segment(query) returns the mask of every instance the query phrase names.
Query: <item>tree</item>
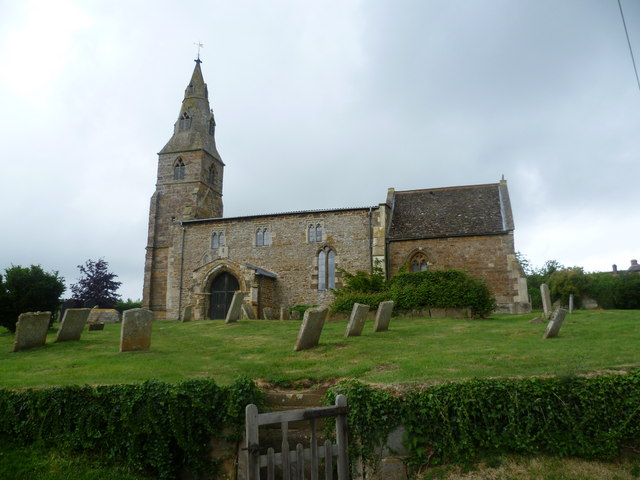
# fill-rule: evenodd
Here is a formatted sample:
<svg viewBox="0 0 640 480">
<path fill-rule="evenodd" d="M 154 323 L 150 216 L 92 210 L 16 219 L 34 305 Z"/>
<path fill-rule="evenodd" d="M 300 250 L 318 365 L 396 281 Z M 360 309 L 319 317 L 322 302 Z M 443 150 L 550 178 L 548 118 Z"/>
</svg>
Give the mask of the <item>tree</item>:
<svg viewBox="0 0 640 480">
<path fill-rule="evenodd" d="M 108 263 L 102 258 L 96 261 L 87 260 L 84 265 L 78 265 L 81 275 L 76 284 L 71 285 L 74 300 L 81 301 L 85 307 L 90 307 L 99 306 L 103 308 L 114 308 L 115 304 L 120 300 L 120 295 L 116 294 L 121 282 L 115 281 L 118 275 L 108 272 Z"/>
<path fill-rule="evenodd" d="M 38 265 L 32 265 L 28 268 L 13 266 L 5 270 L 4 278 L 0 275 L 0 325 L 13 332 L 15 331 L 18 318 L 21 313 L 32 311 L 50 311 L 54 314 L 59 307 L 61 294 L 65 291 L 64 279 L 58 275 L 58 271 L 46 272 Z"/>
</svg>

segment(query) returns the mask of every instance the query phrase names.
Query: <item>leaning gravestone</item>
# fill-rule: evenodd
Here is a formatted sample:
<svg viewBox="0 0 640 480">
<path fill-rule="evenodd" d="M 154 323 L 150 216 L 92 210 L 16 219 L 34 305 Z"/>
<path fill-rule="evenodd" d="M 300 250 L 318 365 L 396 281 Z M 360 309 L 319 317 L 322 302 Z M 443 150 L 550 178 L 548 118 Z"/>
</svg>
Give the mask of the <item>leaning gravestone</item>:
<svg viewBox="0 0 640 480">
<path fill-rule="evenodd" d="M 255 315 L 253 310 L 249 304 L 243 303 L 242 306 L 242 310 L 244 314 L 244 316 L 248 319 L 255 319 Z"/>
<path fill-rule="evenodd" d="M 51 312 L 29 312 L 20 314 L 17 322 L 13 350 L 15 352 L 22 350 L 39 347 L 45 345 Z"/>
<path fill-rule="evenodd" d="M 245 297 L 245 293 L 237 290 L 234 294 L 228 311 L 225 319 L 225 323 L 233 323 L 239 321 L 242 310 L 242 305 Z"/>
<path fill-rule="evenodd" d="M 552 315 L 544 335 L 543 334 L 543 339 L 545 339 L 557 337 L 567 312 L 565 309 L 557 308 Z"/>
<path fill-rule="evenodd" d="M 294 351 L 309 349 L 318 345 L 320 337 L 326 318 L 327 312 L 327 308 L 311 308 L 306 310 L 304 316 L 299 332 L 297 340 L 294 347 Z"/>
<path fill-rule="evenodd" d="M 123 315 L 123 319 L 121 329 L 120 348 L 120 352 L 140 350 L 146 350 L 150 349 L 153 317 L 153 312 L 139 308 L 126 310 Z"/>
<path fill-rule="evenodd" d="M 393 309 L 394 301 L 385 301 L 380 303 L 376 314 L 373 332 L 380 332 L 388 330 L 391 317 Z"/>
<path fill-rule="evenodd" d="M 544 315 L 546 319 L 550 319 L 552 312 L 552 306 L 549 287 L 548 285 L 543 283 L 540 287 L 543 307 Z"/>
<path fill-rule="evenodd" d="M 367 315 L 369 310 L 369 306 L 364 304 L 354 303 L 349 321 L 347 327 L 345 334 L 345 337 L 360 336 L 364 327 Z"/>
<path fill-rule="evenodd" d="M 263 310 L 263 318 L 266 320 L 271 320 L 275 319 L 275 313 L 273 308 L 269 307 L 264 307 Z"/>
<path fill-rule="evenodd" d="M 85 308 L 72 308 L 65 311 L 65 312 L 56 337 L 56 342 L 70 341 L 76 341 L 80 340 L 81 335 L 88 318 L 91 309 Z"/>
</svg>

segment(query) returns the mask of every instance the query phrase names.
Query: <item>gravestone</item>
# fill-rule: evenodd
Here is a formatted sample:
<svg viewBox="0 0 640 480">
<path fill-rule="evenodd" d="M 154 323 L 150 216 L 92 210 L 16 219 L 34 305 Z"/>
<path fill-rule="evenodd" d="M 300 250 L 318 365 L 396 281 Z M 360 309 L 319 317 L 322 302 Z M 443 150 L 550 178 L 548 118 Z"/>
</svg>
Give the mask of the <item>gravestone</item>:
<svg viewBox="0 0 640 480">
<path fill-rule="evenodd" d="M 345 333 L 345 337 L 360 336 L 364 327 L 366 319 L 367 314 L 369 310 L 369 306 L 364 304 L 354 303 L 349 321 Z"/>
<path fill-rule="evenodd" d="M 389 326 L 390 321 L 393 309 L 394 301 L 384 301 L 379 304 L 376 315 L 375 320 L 373 332 L 378 332 L 387 331 Z"/>
<path fill-rule="evenodd" d="M 65 311 L 65 312 L 56 337 L 56 342 L 71 341 L 76 341 L 80 340 L 81 335 L 88 318 L 91 309 L 85 308 L 72 308 Z"/>
<path fill-rule="evenodd" d="M 120 315 L 118 311 L 114 309 L 100 309 L 94 306 L 91 311 L 87 320 L 88 323 L 119 323 L 121 319 Z"/>
<path fill-rule="evenodd" d="M 300 320 L 301 317 L 300 312 L 301 311 L 295 310 L 294 310 L 290 312 L 290 318 L 293 320 Z"/>
<path fill-rule="evenodd" d="M 88 330 L 91 331 L 100 331 L 104 330 L 105 323 L 89 323 L 88 326 Z"/>
<path fill-rule="evenodd" d="M 306 310 L 304 316 L 294 348 L 294 351 L 309 349 L 318 345 L 320 337 L 326 318 L 328 310 L 325 306 L 322 308 L 311 308 Z"/>
<path fill-rule="evenodd" d="M 120 348 L 120 352 L 142 350 L 146 350 L 150 349 L 153 317 L 153 312 L 141 308 L 137 308 L 124 311 L 121 329 Z"/>
<path fill-rule="evenodd" d="M 283 306 L 281 307 L 280 308 L 280 320 L 286 320 L 290 319 L 289 312 L 288 308 Z"/>
<path fill-rule="evenodd" d="M 13 350 L 15 352 L 32 348 L 40 347 L 45 345 L 51 312 L 27 312 L 19 315 L 18 322 L 17 321 Z"/>
<path fill-rule="evenodd" d="M 569 296 L 569 312 L 570 314 L 573 312 L 574 306 L 574 296 L 575 295 L 571 294 Z"/>
<path fill-rule="evenodd" d="M 225 319 L 225 323 L 230 323 L 237 322 L 240 318 L 242 310 L 242 305 L 245 297 L 245 293 L 237 290 L 234 294 L 229 308 Z"/>
<path fill-rule="evenodd" d="M 273 308 L 269 307 L 265 307 L 261 310 L 263 310 L 263 318 L 266 320 L 271 320 L 275 319 L 275 313 Z"/>
<path fill-rule="evenodd" d="M 557 308 L 553 313 L 549 322 L 546 330 L 543 336 L 543 339 L 553 338 L 557 337 L 565 317 L 567 313 L 567 310 L 561 308 Z"/>
<path fill-rule="evenodd" d="M 244 303 L 242 305 L 242 310 L 244 314 L 244 316 L 248 319 L 255 319 L 255 315 L 253 309 L 248 304 Z"/>
<path fill-rule="evenodd" d="M 193 307 L 192 305 L 188 305 L 183 308 L 182 322 L 188 322 L 192 321 L 193 313 Z"/>
<path fill-rule="evenodd" d="M 543 283 L 540 287 L 543 307 L 544 315 L 546 319 L 550 319 L 552 312 L 552 306 L 549 287 L 548 285 Z"/>
</svg>

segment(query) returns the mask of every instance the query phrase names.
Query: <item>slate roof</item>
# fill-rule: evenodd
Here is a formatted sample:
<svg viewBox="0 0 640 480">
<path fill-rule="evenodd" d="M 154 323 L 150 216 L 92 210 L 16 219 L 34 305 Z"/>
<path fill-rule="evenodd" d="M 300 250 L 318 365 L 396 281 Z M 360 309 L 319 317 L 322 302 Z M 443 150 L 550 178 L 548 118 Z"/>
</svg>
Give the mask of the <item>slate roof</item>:
<svg viewBox="0 0 640 480">
<path fill-rule="evenodd" d="M 391 219 L 388 236 L 391 241 L 432 238 L 503 234 L 514 230 L 512 215 L 506 182 L 504 179 L 501 183 L 393 192 L 391 199 Z"/>
</svg>

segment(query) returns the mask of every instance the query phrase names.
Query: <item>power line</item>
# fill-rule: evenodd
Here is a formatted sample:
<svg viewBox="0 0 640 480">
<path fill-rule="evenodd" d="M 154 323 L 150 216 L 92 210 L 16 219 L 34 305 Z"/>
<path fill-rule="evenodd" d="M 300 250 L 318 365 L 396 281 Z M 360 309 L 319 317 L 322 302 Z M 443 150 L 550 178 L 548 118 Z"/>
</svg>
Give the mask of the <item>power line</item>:
<svg viewBox="0 0 640 480">
<path fill-rule="evenodd" d="M 629 48 L 631 57 L 636 78 L 639 90 L 640 90 L 640 78 L 639 78 L 635 60 L 630 40 L 623 11 L 621 3 L 621 0 L 618 0 L 618 3 L 621 15 L 626 36 L 628 43 Z"/>
</svg>

